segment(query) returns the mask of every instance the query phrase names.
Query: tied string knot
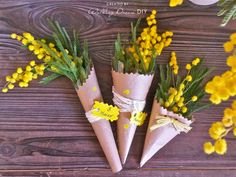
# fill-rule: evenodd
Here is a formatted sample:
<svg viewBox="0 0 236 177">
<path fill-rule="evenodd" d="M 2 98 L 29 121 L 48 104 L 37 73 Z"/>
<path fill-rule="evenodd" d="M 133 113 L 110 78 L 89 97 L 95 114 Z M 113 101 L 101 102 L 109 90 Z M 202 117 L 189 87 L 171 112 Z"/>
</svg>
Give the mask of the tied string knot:
<svg viewBox="0 0 236 177">
<path fill-rule="evenodd" d="M 119 107 L 121 113 L 122 112 L 132 112 L 130 113 L 137 112 L 142 112 L 145 106 L 146 102 L 142 100 L 135 100 L 129 99 L 125 97 L 124 97 L 117 92 L 114 87 L 113 85 L 112 90 L 114 96 L 113 99 L 114 104 L 118 107 Z"/>
<path fill-rule="evenodd" d="M 166 126 L 171 124 L 175 129 L 178 133 L 183 132 L 188 133 L 192 128 L 191 126 L 182 122 L 177 119 L 167 116 L 161 116 L 161 115 L 156 117 L 156 123 L 150 127 L 151 132 L 152 131 L 158 128 Z"/>
</svg>

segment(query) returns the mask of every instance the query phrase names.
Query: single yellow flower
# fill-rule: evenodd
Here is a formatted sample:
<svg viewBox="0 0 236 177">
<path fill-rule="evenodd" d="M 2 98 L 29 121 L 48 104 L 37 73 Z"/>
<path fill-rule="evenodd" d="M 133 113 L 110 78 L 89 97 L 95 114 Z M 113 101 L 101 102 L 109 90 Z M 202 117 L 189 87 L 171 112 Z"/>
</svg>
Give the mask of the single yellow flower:
<svg viewBox="0 0 236 177">
<path fill-rule="evenodd" d="M 13 39 L 16 39 L 17 38 L 17 34 L 13 33 L 9 36 Z"/>
<path fill-rule="evenodd" d="M 230 35 L 230 39 L 233 44 L 236 44 L 236 33 L 233 33 Z"/>
<path fill-rule="evenodd" d="M 194 96 L 190 99 L 194 102 L 197 101 L 198 97 L 196 96 Z"/>
<path fill-rule="evenodd" d="M 174 113 L 178 112 L 178 107 L 175 106 L 172 108 L 173 112 L 176 112 Z"/>
<path fill-rule="evenodd" d="M 181 111 L 182 109 L 182 113 L 186 113 L 188 111 L 187 107 L 182 107 Z"/>
<path fill-rule="evenodd" d="M 183 2 L 183 0 L 170 0 L 169 5 L 170 7 L 174 7 L 178 5 L 181 5 Z"/>
<path fill-rule="evenodd" d="M 20 74 L 24 71 L 23 70 L 20 66 L 18 69 L 17 67 L 17 73 Z"/>
<path fill-rule="evenodd" d="M 215 93 L 216 89 L 213 82 L 211 81 L 207 83 L 205 87 L 205 92 L 211 94 Z"/>
<path fill-rule="evenodd" d="M 14 85 L 10 83 L 8 86 L 8 90 L 9 88 L 10 90 L 14 89 Z"/>
<path fill-rule="evenodd" d="M 205 144 L 204 142 L 203 148 L 205 153 L 208 154 L 212 154 L 215 150 L 215 149 L 211 142 L 206 142 Z"/>
<path fill-rule="evenodd" d="M 221 102 L 221 100 L 219 96 L 215 95 L 211 95 L 210 97 L 210 101 L 215 104 L 220 104 Z"/>
<path fill-rule="evenodd" d="M 222 122 L 223 123 L 225 127 L 229 127 L 233 125 L 233 121 L 232 118 L 228 117 L 223 117 Z"/>
<path fill-rule="evenodd" d="M 170 104 L 167 100 L 167 102 L 165 102 L 165 106 L 167 109 L 170 105 Z"/>
<path fill-rule="evenodd" d="M 191 70 L 192 67 L 191 64 L 187 64 L 186 67 L 187 70 Z"/>
<path fill-rule="evenodd" d="M 211 138 L 216 140 L 220 138 L 221 136 L 226 130 L 222 122 L 216 122 L 212 124 L 209 130 L 209 134 Z"/>
<path fill-rule="evenodd" d="M 186 78 L 187 81 L 190 82 L 192 81 L 192 76 L 190 75 L 189 74 Z"/>
<path fill-rule="evenodd" d="M 234 116 L 235 116 L 235 112 L 231 109 L 230 108 L 226 108 L 224 111 L 224 117 L 231 118 Z"/>
<path fill-rule="evenodd" d="M 3 93 L 7 93 L 8 92 L 8 88 L 3 88 L 2 91 Z"/>
<path fill-rule="evenodd" d="M 216 141 L 214 147 L 215 145 L 215 152 L 220 155 L 222 155 L 226 153 L 227 151 L 227 143 L 225 139 L 220 139 Z"/>
<path fill-rule="evenodd" d="M 233 50 L 234 46 L 232 42 L 230 41 L 226 41 L 228 42 L 225 42 L 223 46 L 224 46 L 225 53 L 226 52 L 231 52 Z"/>
</svg>

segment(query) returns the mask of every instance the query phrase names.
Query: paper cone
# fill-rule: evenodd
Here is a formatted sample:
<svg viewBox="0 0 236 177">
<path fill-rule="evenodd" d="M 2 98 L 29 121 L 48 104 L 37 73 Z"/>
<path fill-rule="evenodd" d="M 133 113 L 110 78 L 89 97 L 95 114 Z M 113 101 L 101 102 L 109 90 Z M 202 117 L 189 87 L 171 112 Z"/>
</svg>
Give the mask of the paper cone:
<svg viewBox="0 0 236 177">
<path fill-rule="evenodd" d="M 92 123 L 92 126 L 101 146 L 110 165 L 112 170 L 114 173 L 119 172 L 122 168 L 117 148 L 112 131 L 109 121 L 104 119 L 102 119 Z M 91 72 L 85 84 L 84 84 L 77 89 L 76 90 L 84 109 L 86 113 L 87 112 L 91 110 L 95 101 L 103 101 L 101 93 L 94 68 L 92 68 Z"/>
<path fill-rule="evenodd" d="M 193 122 L 189 120 L 172 112 L 168 112 L 167 110 L 162 108 L 158 102 L 154 99 L 153 103 L 152 110 L 146 134 L 143 152 L 140 164 L 140 168 L 141 167 L 156 153 L 178 134 L 178 133 L 174 127 L 170 124 L 170 125 L 163 126 L 151 131 L 150 128 L 152 126 L 156 123 L 156 117 L 159 115 L 168 115 L 179 120 L 179 121 L 188 125 L 189 125 Z"/>
<path fill-rule="evenodd" d="M 113 71 L 112 72 L 113 84 L 115 89 L 118 93 L 120 95 L 127 98 L 135 100 L 141 100 L 139 101 L 145 100 L 153 79 L 153 75 L 129 74 L 125 74 Z M 117 122 L 117 130 L 119 153 L 121 158 L 121 162 L 124 164 L 126 161 L 128 154 L 137 126 L 133 124 L 129 124 L 131 115 L 131 113 L 127 112 L 125 113 L 120 113 L 119 118 Z M 124 128 L 125 125 L 129 125 L 129 127 Z"/>
</svg>

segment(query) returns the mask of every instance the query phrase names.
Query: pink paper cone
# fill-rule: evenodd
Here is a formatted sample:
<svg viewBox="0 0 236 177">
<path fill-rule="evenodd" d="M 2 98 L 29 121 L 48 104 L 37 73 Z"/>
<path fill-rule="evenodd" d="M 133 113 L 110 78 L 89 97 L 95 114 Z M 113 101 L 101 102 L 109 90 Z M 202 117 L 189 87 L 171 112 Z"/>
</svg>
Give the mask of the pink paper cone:
<svg viewBox="0 0 236 177">
<path fill-rule="evenodd" d="M 167 111 L 166 109 L 161 108 L 160 104 L 154 99 L 153 103 L 152 110 L 149 122 L 148 127 L 146 134 L 143 152 L 140 164 L 140 168 L 141 167 L 156 153 L 178 134 L 178 133 L 175 128 L 171 125 L 167 125 L 156 129 L 151 131 L 150 128 L 151 127 L 156 123 L 156 117 L 159 115 L 166 115 L 166 112 L 168 115 L 172 115 L 175 118 L 188 125 L 190 125 L 192 122 L 189 120 L 177 115 Z"/>
<path fill-rule="evenodd" d="M 145 100 L 153 79 L 153 75 L 129 74 L 125 74 L 113 71 L 112 72 L 113 84 L 115 89 L 118 93 L 120 95 L 127 98 L 135 100 Z M 121 162 L 124 164 L 126 161 L 128 154 L 136 129 L 137 126 L 133 124 L 130 124 L 131 113 L 129 112 L 125 112 L 127 113 L 120 113 L 119 118 L 117 122 L 118 140 L 119 153 L 121 158 Z M 126 125 L 130 125 L 129 126 L 125 128 Z"/>
<path fill-rule="evenodd" d="M 119 172 L 122 168 L 117 148 L 112 131 L 109 121 L 105 120 L 106 119 L 102 119 L 92 123 L 92 126 L 101 146 L 110 165 L 112 170 L 114 173 Z M 96 75 L 94 68 L 92 68 L 91 72 L 86 82 L 83 86 L 78 86 L 80 87 L 76 90 L 82 104 L 84 108 L 85 112 L 87 112 L 91 110 L 95 101 L 103 101 L 102 97 L 98 83 Z"/>
</svg>

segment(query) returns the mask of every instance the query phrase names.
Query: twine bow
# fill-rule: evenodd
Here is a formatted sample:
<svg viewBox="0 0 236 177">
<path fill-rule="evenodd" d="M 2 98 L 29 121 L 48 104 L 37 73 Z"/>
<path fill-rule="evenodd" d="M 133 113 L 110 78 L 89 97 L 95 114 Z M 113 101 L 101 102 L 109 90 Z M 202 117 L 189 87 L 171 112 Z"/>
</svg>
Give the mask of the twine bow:
<svg viewBox="0 0 236 177">
<path fill-rule="evenodd" d="M 117 92 L 113 86 L 112 91 L 114 96 L 113 99 L 114 104 L 119 107 L 121 113 L 122 112 L 142 112 L 145 106 L 145 99 L 144 101 L 140 100 L 134 100 L 126 98 L 119 94 Z"/>
<path fill-rule="evenodd" d="M 172 124 L 174 128 L 175 128 L 178 133 L 183 132 L 188 133 L 192 128 L 192 127 L 186 124 L 181 122 L 178 120 L 177 119 L 166 116 L 157 116 L 157 119 L 155 124 L 150 127 L 151 132 L 152 131 L 156 129 L 167 125 Z"/>
</svg>

